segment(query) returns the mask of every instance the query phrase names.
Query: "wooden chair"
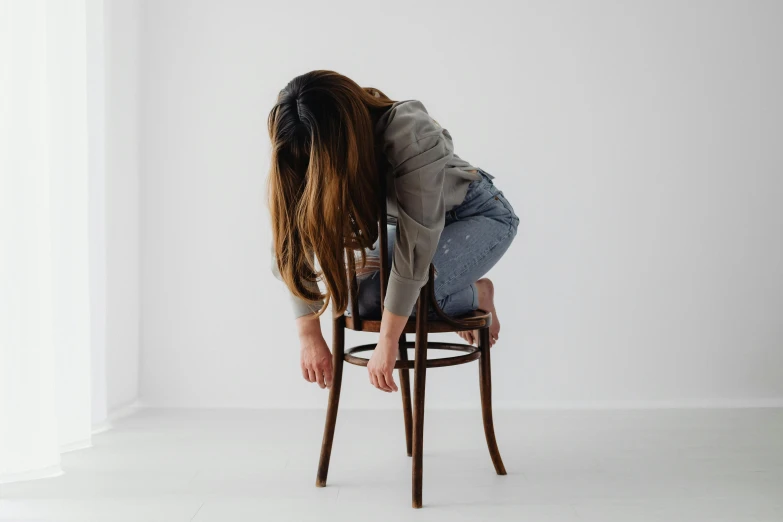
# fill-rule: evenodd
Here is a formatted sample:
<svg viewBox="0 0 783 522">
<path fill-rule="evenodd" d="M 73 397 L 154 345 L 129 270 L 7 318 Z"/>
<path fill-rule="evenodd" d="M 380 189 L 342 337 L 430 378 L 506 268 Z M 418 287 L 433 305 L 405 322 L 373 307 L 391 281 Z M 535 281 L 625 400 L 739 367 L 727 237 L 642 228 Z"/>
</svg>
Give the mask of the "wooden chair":
<svg viewBox="0 0 783 522">
<path fill-rule="evenodd" d="M 413 457 L 412 474 L 412 507 L 422 508 L 423 436 L 426 368 L 452 366 L 479 360 L 479 380 L 484 430 L 491 459 L 498 475 L 507 475 L 495 438 L 491 400 L 491 379 L 489 327 L 493 316 L 480 310 L 460 317 L 450 317 L 441 310 L 435 298 L 434 281 L 434 267 L 430 265 L 428 283 L 421 289 L 417 304 L 416 318 L 408 320 L 399 341 L 399 357 L 395 365 L 398 370 L 403 407 L 407 454 Z M 361 345 L 345 350 L 345 329 L 367 332 L 380 332 L 381 320 L 362 319 L 358 312 L 358 285 L 355 272 L 351 277 L 351 316 L 342 315 L 333 319 L 333 383 L 330 391 L 316 483 L 316 487 L 325 487 L 326 483 L 340 396 L 343 362 L 366 367 L 369 360 L 354 354 L 374 350 L 375 344 Z M 388 259 L 387 224 L 385 184 L 382 180 L 379 198 L 379 230 L 381 293 L 380 298 L 382 311 L 390 270 Z M 450 343 L 428 343 L 428 333 L 458 332 L 467 330 L 479 330 L 479 346 Z M 462 355 L 435 359 L 427 359 L 428 348 L 456 351 Z M 414 370 L 413 408 L 411 402 L 409 370 Z M 408 347 L 415 347 L 415 360 L 409 362 L 407 352 Z M 415 344 L 406 341 L 406 333 L 415 333 Z M 436 315 L 436 320 L 429 319 L 430 306 Z"/>
</svg>

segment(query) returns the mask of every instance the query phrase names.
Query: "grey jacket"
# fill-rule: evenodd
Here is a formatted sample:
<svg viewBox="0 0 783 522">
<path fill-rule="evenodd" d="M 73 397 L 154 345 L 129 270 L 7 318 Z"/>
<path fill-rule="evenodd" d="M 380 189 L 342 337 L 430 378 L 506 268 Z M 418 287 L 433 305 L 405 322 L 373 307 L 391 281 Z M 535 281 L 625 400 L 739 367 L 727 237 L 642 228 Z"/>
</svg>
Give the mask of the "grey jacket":
<svg viewBox="0 0 783 522">
<path fill-rule="evenodd" d="M 382 135 L 383 151 L 388 161 L 387 184 L 387 212 L 397 223 L 391 274 L 384 303 L 385 308 L 397 315 L 410 316 L 421 288 L 427 282 L 429 266 L 434 256 L 444 224 L 446 212 L 463 202 L 470 182 L 480 179 L 476 168 L 455 154 L 451 135 L 430 116 L 422 103 L 414 99 L 394 103 L 377 123 L 376 132 Z M 298 317 L 317 311 L 324 303 L 318 302 L 310 303 L 291 295 L 294 314 Z M 276 277 L 281 278 L 273 255 L 272 270 Z"/>
</svg>

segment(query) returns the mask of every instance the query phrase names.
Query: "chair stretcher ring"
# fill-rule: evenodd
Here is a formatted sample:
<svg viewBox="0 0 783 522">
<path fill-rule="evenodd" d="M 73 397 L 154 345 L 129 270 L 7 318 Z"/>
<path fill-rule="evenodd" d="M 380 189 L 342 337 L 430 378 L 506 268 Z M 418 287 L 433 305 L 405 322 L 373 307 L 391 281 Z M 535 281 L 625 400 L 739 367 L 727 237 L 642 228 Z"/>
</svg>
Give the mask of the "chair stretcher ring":
<svg viewBox="0 0 783 522">
<path fill-rule="evenodd" d="M 478 347 L 466 344 L 433 342 L 427 342 L 427 349 L 447 350 L 459 352 L 463 352 L 463 355 L 434 359 L 427 359 L 426 367 L 430 368 L 454 366 L 471 362 L 478 359 L 481 354 Z M 345 350 L 344 357 L 344 361 L 358 366 L 367 366 L 369 359 L 357 356 L 353 354 L 375 350 L 376 344 L 366 344 L 350 348 Z M 396 360 L 394 369 L 414 369 L 414 360 L 405 361 L 401 360 Z M 404 342 L 405 348 L 415 348 L 415 342 Z"/>
</svg>

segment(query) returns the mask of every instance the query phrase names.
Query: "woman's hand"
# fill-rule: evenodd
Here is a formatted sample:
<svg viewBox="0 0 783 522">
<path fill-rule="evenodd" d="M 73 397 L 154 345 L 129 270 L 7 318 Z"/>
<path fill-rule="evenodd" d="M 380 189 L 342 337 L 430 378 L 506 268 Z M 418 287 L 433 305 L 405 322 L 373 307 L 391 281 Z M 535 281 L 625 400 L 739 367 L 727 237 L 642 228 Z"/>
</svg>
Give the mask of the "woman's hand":
<svg viewBox="0 0 783 522">
<path fill-rule="evenodd" d="M 317 382 L 321 388 L 331 388 L 333 375 L 332 360 L 332 355 L 321 332 L 319 319 L 314 316 L 304 316 L 297 319 L 297 326 L 300 342 L 300 362 L 303 378 L 309 382 L 313 383 Z"/>
<path fill-rule="evenodd" d="M 393 372 L 398 350 L 398 340 L 381 337 L 368 363 L 367 367 L 370 381 L 373 386 L 383 391 L 390 392 L 399 390 L 393 378 Z"/>
<path fill-rule="evenodd" d="M 367 365 L 370 381 L 372 385 L 383 391 L 390 392 L 399 390 L 393 378 L 393 371 L 399 348 L 398 343 L 408 318 L 396 315 L 385 309 L 384 311 L 381 324 L 380 339 Z"/>
</svg>

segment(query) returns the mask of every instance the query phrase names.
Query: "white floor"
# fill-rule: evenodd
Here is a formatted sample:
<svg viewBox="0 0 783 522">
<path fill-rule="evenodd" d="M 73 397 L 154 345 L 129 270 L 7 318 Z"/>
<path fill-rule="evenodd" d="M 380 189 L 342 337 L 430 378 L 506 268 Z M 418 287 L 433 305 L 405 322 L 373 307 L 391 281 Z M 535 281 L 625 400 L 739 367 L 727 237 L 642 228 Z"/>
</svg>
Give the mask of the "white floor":
<svg viewBox="0 0 783 522">
<path fill-rule="evenodd" d="M 93 448 L 63 455 L 64 476 L 0 486 L 0 520 L 177 522 L 306 521 L 571 521 L 760 522 L 783 521 L 783 410 L 690 410 L 526 412 L 496 411 L 496 430 L 509 476 L 496 477 L 484 442 L 480 414 L 476 411 L 429 411 L 425 426 L 424 510 L 410 509 L 410 459 L 405 456 L 401 413 L 393 411 L 343 411 L 339 414 L 328 488 L 314 488 L 323 417 L 323 411 L 145 410 L 118 422 L 114 430 L 95 436 Z"/>
</svg>

